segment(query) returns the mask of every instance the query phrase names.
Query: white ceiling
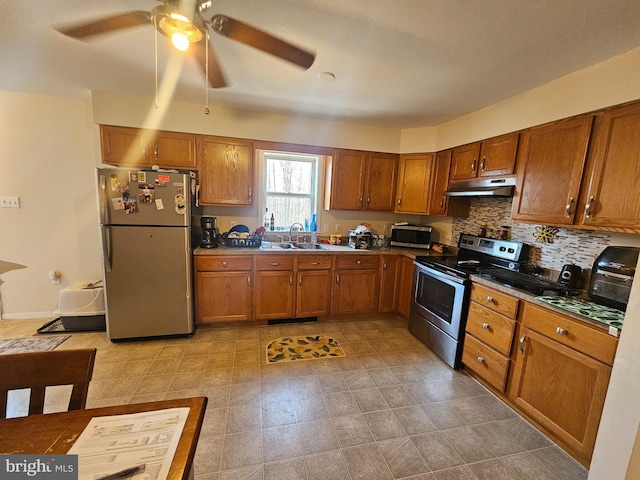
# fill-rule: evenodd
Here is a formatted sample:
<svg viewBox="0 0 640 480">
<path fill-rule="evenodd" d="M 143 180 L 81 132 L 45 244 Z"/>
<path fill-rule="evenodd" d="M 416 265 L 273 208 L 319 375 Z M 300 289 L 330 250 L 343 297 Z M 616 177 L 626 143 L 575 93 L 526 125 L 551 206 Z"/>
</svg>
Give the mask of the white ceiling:
<svg viewBox="0 0 640 480">
<path fill-rule="evenodd" d="M 394 128 L 406 128 L 435 125 L 479 109 L 634 48 L 640 46 L 640 0 L 214 0 L 209 14 L 221 13 L 243 21 L 317 53 L 315 63 L 306 71 L 242 44 L 212 33 L 211 40 L 231 86 L 221 89 L 208 89 L 210 105 L 303 115 Z M 0 0 L 0 89 L 68 96 L 86 96 L 93 90 L 153 97 L 155 90 L 154 57 L 154 30 L 151 24 L 82 42 L 60 35 L 53 27 L 132 10 L 149 10 L 160 4 L 152 0 L 107 1 L 103 0 Z M 204 75 L 189 58 L 182 65 L 174 100 L 205 104 Z M 165 37 L 158 36 L 161 79 L 170 53 Z M 317 74 L 328 71 L 335 73 L 335 82 L 322 81 Z"/>
</svg>

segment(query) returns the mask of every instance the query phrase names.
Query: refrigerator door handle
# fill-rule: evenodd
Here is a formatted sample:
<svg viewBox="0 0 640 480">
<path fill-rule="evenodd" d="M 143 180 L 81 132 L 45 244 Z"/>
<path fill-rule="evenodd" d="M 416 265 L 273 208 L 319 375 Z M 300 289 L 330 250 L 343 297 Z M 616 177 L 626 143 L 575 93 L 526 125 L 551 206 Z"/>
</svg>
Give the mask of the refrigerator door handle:
<svg viewBox="0 0 640 480">
<path fill-rule="evenodd" d="M 112 272 L 112 258 L 111 235 L 111 228 L 106 226 L 101 226 L 102 243 L 105 272 Z"/>
<path fill-rule="evenodd" d="M 105 175 L 101 174 L 99 177 L 99 206 L 100 224 L 104 225 L 110 223 L 109 215 L 109 211 L 107 203 L 108 197 L 107 199 L 106 182 L 107 180 Z"/>
</svg>

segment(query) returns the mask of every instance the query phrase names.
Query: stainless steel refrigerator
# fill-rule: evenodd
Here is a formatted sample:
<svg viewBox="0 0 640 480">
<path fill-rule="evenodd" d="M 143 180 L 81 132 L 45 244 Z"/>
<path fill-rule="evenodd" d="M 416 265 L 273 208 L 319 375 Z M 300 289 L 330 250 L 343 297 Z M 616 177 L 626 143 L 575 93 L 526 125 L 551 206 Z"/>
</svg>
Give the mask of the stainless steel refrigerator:
<svg viewBox="0 0 640 480">
<path fill-rule="evenodd" d="M 196 175 L 192 172 L 187 174 L 119 168 L 97 169 L 98 194 L 102 243 L 107 334 L 111 341 L 138 338 L 193 334 L 195 328 L 193 298 L 192 253 L 192 218 L 196 188 Z"/>
</svg>

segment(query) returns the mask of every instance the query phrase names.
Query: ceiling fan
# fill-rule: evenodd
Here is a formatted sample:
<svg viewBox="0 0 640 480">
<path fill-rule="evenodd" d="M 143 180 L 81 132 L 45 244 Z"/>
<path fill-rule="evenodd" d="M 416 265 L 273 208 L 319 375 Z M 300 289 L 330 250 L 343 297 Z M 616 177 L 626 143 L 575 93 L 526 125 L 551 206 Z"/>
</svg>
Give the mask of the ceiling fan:
<svg viewBox="0 0 640 480">
<path fill-rule="evenodd" d="M 95 36 L 106 34 L 150 23 L 161 33 L 172 39 L 173 44 L 180 50 L 187 50 L 192 43 L 197 61 L 213 88 L 220 88 L 228 85 L 208 37 L 209 28 L 220 35 L 250 46 L 306 69 L 312 65 L 315 59 L 315 55 L 292 44 L 236 19 L 220 14 L 216 14 L 209 18 L 207 12 L 211 6 L 211 0 L 194 0 L 183 2 L 176 0 L 157 0 L 164 4 L 153 8 L 150 12 L 138 10 L 126 12 L 101 18 L 90 22 L 56 28 L 61 33 L 74 39 L 88 39 Z"/>
</svg>

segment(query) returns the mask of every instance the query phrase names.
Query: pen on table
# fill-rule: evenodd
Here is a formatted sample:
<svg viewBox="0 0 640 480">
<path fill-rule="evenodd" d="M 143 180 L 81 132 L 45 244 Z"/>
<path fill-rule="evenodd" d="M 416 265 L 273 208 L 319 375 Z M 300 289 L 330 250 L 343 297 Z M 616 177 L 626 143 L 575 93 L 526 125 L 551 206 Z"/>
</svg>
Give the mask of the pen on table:
<svg viewBox="0 0 640 480">
<path fill-rule="evenodd" d="M 146 468 L 146 464 L 140 464 L 108 475 L 100 477 L 95 480 L 113 480 L 127 477 L 143 470 Z"/>
</svg>

